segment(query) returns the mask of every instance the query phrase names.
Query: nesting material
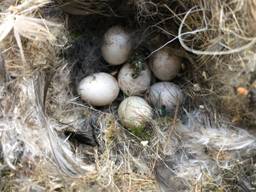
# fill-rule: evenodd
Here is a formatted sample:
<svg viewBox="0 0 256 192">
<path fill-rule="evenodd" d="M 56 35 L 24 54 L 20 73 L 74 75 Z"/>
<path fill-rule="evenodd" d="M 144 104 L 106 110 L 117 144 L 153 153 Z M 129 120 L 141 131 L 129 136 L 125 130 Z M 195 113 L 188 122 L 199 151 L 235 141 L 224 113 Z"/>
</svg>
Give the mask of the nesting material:
<svg viewBox="0 0 256 192">
<path fill-rule="evenodd" d="M 150 66 L 152 71 L 157 78 L 163 81 L 167 81 L 171 80 L 176 77 L 176 76 L 179 72 L 181 68 L 181 64 L 182 60 L 180 57 L 171 54 L 169 49 L 168 48 L 164 48 L 160 50 L 153 54 L 150 60 Z"/>
<path fill-rule="evenodd" d="M 128 63 L 124 65 L 120 71 L 118 77 L 118 81 L 120 88 L 125 94 L 130 96 L 133 95 L 141 95 L 149 88 L 151 81 L 151 73 L 148 67 L 146 65 L 144 68 L 138 75 L 136 75 L 136 71 L 131 64 Z"/>
<path fill-rule="evenodd" d="M 136 128 L 140 128 L 145 126 L 145 124 L 151 120 L 153 115 L 152 110 L 152 109 L 148 103 L 142 98 L 135 96 L 131 96 L 122 101 L 118 109 L 118 114 L 121 122 L 123 126 L 129 129 Z"/>
<path fill-rule="evenodd" d="M 165 110 L 167 112 L 171 112 L 175 111 L 176 107 L 180 105 L 183 101 L 183 95 L 182 91 L 176 84 L 168 82 L 160 82 L 151 86 L 147 95 L 147 98 L 152 105 L 157 109 Z"/>
<path fill-rule="evenodd" d="M 0 83 L 0 191 L 31 191 L 64 190 L 69 186 L 69 191 L 105 191 L 159 191 L 158 186 L 167 192 L 202 191 L 256 191 L 255 178 L 255 136 L 250 135 L 247 130 L 240 130 L 236 126 L 255 127 L 255 109 L 251 103 L 255 100 L 252 82 L 255 82 L 255 33 L 253 27 L 255 19 L 251 22 L 247 14 L 256 12 L 253 0 L 221 1 L 192 0 L 176 1 L 156 1 L 80 0 L 70 4 L 68 0 L 55 0 L 62 5 L 57 7 L 52 0 L 1 0 L 0 5 L 0 48 L 5 59 L 4 68 L 5 83 Z M 119 129 L 116 116 L 116 101 L 111 108 L 92 109 L 81 104 L 74 93 L 74 85 L 80 78 L 99 71 L 106 71 L 115 74 L 120 66 L 108 66 L 101 62 L 99 44 L 103 39 L 102 30 L 114 25 L 128 25 L 133 32 L 134 36 L 132 49 L 141 51 L 137 48 L 143 47 L 142 56 L 148 56 L 147 50 L 152 51 L 159 46 L 163 47 L 168 44 L 177 55 L 183 58 L 187 65 L 186 72 L 180 79 L 183 83 L 182 88 L 188 97 L 184 111 L 173 118 L 169 116 L 152 118 L 152 109 L 147 105 L 147 109 L 142 112 L 143 104 L 137 101 L 133 123 L 142 117 L 150 121 L 150 125 L 145 121 L 142 128 L 134 130 L 126 125 L 129 130 Z M 94 144 L 80 139 L 74 140 L 69 131 L 84 139 L 89 138 Z M 64 15 L 60 8 L 69 13 L 89 15 L 84 17 Z M 129 110 L 124 110 L 123 114 L 127 117 Z M 115 15 L 107 17 L 98 14 Z M 99 26 L 95 25 L 95 21 L 100 21 Z M 199 85 L 199 89 L 194 89 L 194 85 Z M 199 112 L 192 112 L 199 107 Z M 43 7 L 48 2 L 52 4 Z M 124 106 L 130 106 L 131 101 Z M 62 25 L 67 27 L 64 31 Z M 245 119 L 242 124 L 240 119 Z"/>
<path fill-rule="evenodd" d="M 100 72 L 102 73 L 96 73 L 87 77 L 86 77 L 79 83 L 78 88 L 78 92 L 82 99 L 90 104 L 94 106 L 103 106 L 111 104 L 117 97 L 119 93 L 119 89 L 118 84 L 115 78 L 112 76 L 106 73 Z"/>
<path fill-rule="evenodd" d="M 233 128 L 217 114 L 213 114 L 209 111 L 204 109 L 199 109 L 186 114 L 187 121 L 178 127 L 177 134 L 181 139 L 181 143 L 176 145 L 176 149 L 182 146 L 182 153 L 178 150 L 168 155 L 164 163 L 157 167 L 157 172 L 156 176 L 163 191 L 168 191 L 171 187 L 175 192 L 192 191 L 195 189 L 195 185 L 201 187 L 203 191 L 222 191 L 223 189 L 233 189 L 238 188 L 242 185 L 236 181 L 247 181 L 255 174 L 251 170 L 255 164 L 250 160 L 255 154 L 255 137 L 246 131 L 239 128 Z M 254 191 L 255 185 L 248 182 L 247 189 L 246 191 Z M 214 120 L 214 115 L 218 120 Z"/>
<path fill-rule="evenodd" d="M 5 72 L 5 61 L 2 55 L 1 54 L 0 52 L 0 83 L 2 83 L 5 79 L 5 75 L 6 77 Z"/>
<path fill-rule="evenodd" d="M 111 9 L 110 2 L 112 1 L 108 0 L 95 1 L 93 0 L 77 0 L 73 1 L 67 0 L 55 0 L 59 5 L 62 9 L 64 11 L 70 14 L 75 15 L 90 15 L 97 14 L 107 16 L 113 15 L 113 10 Z"/>
<path fill-rule="evenodd" d="M 132 48 L 132 44 L 130 36 L 124 29 L 118 26 L 114 26 L 107 31 L 104 36 L 103 43 L 101 48 L 102 54 L 104 58 L 109 64 L 114 65 L 118 65 L 123 63 L 127 60 L 129 55 Z"/>
</svg>

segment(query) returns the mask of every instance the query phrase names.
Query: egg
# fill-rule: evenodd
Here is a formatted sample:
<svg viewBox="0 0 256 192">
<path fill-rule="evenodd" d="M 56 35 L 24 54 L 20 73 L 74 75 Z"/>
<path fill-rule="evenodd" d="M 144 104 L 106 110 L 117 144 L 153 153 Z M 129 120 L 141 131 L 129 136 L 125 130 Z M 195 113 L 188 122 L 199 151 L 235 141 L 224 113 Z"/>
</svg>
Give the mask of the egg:
<svg viewBox="0 0 256 192">
<path fill-rule="evenodd" d="M 96 73 L 86 77 L 80 81 L 80 82 L 77 89 L 81 99 L 94 106 L 105 106 L 110 104 L 116 99 L 118 95 L 120 90 L 117 81 L 114 77 L 109 74 L 101 72 L 102 73 Z"/>
<path fill-rule="evenodd" d="M 184 98 L 182 91 L 176 84 L 169 82 L 158 82 L 160 83 L 156 83 L 151 86 L 147 94 L 147 100 L 157 109 L 163 110 L 165 112 L 171 113 L 175 111 L 176 107 L 180 105 L 183 101 L 183 96 Z"/>
<path fill-rule="evenodd" d="M 171 54 L 169 49 L 167 48 L 163 48 L 152 55 L 150 59 L 150 67 L 153 73 L 158 79 L 163 81 L 167 81 L 171 80 L 176 77 L 176 76 L 179 72 L 181 68 L 182 59 L 180 57 Z"/>
<path fill-rule="evenodd" d="M 118 111 L 118 115 L 123 126 L 129 129 L 140 128 L 144 127 L 146 123 L 150 121 L 152 118 L 153 114 L 151 106 L 142 98 L 137 96 L 131 96 L 123 100 L 119 106 Z"/>
<path fill-rule="evenodd" d="M 120 88 L 125 94 L 130 96 L 133 95 L 141 95 L 150 87 L 151 79 L 151 73 L 147 65 L 144 66 L 144 69 L 140 70 L 142 71 L 137 72 L 131 64 L 127 63 L 121 69 L 118 75 L 118 83 Z"/>
<path fill-rule="evenodd" d="M 128 33 L 122 28 L 118 26 L 113 26 L 115 27 L 112 27 L 105 33 L 101 50 L 103 58 L 110 64 L 113 65 L 119 65 L 124 63 L 128 58 L 132 48 L 132 44 L 130 34 Z"/>
</svg>

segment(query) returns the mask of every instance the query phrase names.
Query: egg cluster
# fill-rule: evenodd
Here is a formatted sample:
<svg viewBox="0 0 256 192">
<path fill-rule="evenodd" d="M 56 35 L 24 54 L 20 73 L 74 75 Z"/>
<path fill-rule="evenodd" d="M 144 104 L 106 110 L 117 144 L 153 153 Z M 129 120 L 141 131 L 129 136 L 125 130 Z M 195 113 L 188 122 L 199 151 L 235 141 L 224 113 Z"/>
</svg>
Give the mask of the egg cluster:
<svg viewBox="0 0 256 192">
<path fill-rule="evenodd" d="M 82 79 L 77 88 L 79 94 L 82 100 L 93 106 L 104 106 L 109 105 L 118 97 L 120 90 L 127 96 L 120 104 L 118 110 L 118 115 L 123 126 L 127 128 L 133 128 L 142 127 L 153 118 L 153 108 L 156 110 L 162 110 L 169 113 L 173 112 L 183 101 L 183 94 L 180 88 L 175 84 L 169 81 L 176 77 L 180 70 L 182 60 L 181 58 L 171 54 L 168 48 L 164 48 L 154 53 L 150 58 L 148 64 L 146 62 L 142 65 L 137 66 L 129 60 L 132 50 L 132 40 L 131 35 L 122 28 L 118 26 L 114 26 L 105 33 L 101 49 L 102 55 L 106 62 L 111 65 L 123 65 L 120 70 L 117 79 L 110 74 L 102 72 L 93 74 Z M 159 80 L 162 81 L 151 85 L 153 75 Z M 145 61 L 144 58 L 141 60 Z"/>
</svg>

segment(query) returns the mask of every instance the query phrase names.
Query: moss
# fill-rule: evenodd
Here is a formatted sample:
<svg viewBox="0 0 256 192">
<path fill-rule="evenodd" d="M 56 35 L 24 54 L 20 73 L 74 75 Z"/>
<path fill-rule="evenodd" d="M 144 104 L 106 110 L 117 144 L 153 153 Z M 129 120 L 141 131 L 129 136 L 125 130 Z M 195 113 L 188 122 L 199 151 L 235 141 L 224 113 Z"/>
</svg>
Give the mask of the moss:
<svg viewBox="0 0 256 192">
<path fill-rule="evenodd" d="M 224 189 L 220 186 L 216 185 L 218 184 L 212 183 L 204 183 L 204 186 L 202 188 L 203 191 L 206 192 L 224 192 Z"/>
<path fill-rule="evenodd" d="M 133 76 L 134 80 L 135 79 L 139 76 L 142 71 L 146 69 L 145 67 L 146 65 L 146 61 L 145 59 L 147 54 L 149 54 L 146 49 L 140 48 L 136 50 L 130 58 L 128 62 L 130 63 L 134 71 L 132 76 Z"/>
<path fill-rule="evenodd" d="M 149 140 L 151 138 L 152 134 L 152 130 L 145 126 L 140 126 L 142 127 L 138 127 L 130 128 L 129 131 L 135 135 L 143 140 Z"/>
</svg>

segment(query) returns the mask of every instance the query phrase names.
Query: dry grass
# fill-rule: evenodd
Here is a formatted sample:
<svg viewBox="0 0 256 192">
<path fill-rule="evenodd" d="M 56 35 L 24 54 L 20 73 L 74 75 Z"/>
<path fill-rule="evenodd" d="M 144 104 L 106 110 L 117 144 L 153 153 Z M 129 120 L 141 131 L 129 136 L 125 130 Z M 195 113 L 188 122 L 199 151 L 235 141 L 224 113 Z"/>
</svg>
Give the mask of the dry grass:
<svg viewBox="0 0 256 192">
<path fill-rule="evenodd" d="M 176 21 L 179 27 L 175 35 L 173 32 L 173 27 L 168 25 L 168 21 L 164 19 L 155 26 L 159 28 L 161 32 L 167 36 L 166 40 L 156 49 L 152 53 L 168 45 L 174 45 L 177 40 L 183 48 L 189 53 L 193 53 L 194 63 L 189 57 L 191 65 L 187 67 L 191 72 L 192 77 L 187 84 L 185 88 L 193 101 L 198 99 L 202 103 L 203 97 L 207 96 L 207 101 L 208 105 L 216 106 L 219 112 L 226 113 L 235 124 L 239 125 L 248 126 L 253 128 L 255 125 L 255 108 L 250 95 L 254 92 L 255 72 L 256 67 L 254 62 L 255 54 L 255 35 L 253 27 L 254 25 L 255 6 L 253 1 L 202 1 L 186 1 L 180 4 L 181 8 L 178 12 L 166 5 L 165 6 L 169 11 L 170 15 L 169 19 Z M 196 93 L 190 86 L 197 88 Z M 238 93 L 242 88 L 246 92 Z"/>
<path fill-rule="evenodd" d="M 191 28 L 195 28 L 196 30 L 192 30 L 192 37 L 190 36 L 188 41 L 190 45 L 183 45 L 184 48 L 198 55 L 199 56 L 198 60 L 199 64 L 195 69 L 200 72 L 198 75 L 207 86 L 208 94 L 214 97 L 212 100 L 214 105 L 218 106 L 218 110 L 224 112 L 229 115 L 232 120 L 236 123 L 245 124 L 252 127 L 255 126 L 255 110 L 250 107 L 251 105 L 247 94 L 240 94 L 236 91 L 241 87 L 247 89 L 249 92 L 252 88 L 252 84 L 255 80 L 255 65 L 252 61 L 255 56 L 253 52 L 255 48 L 255 35 L 252 29 L 253 22 L 251 20 L 251 16 L 249 10 L 254 6 L 251 6 L 252 1 L 226 1 L 222 2 L 204 1 L 203 5 L 207 11 L 205 13 L 204 20 L 195 16 L 202 22 L 196 22 L 203 25 L 193 26 L 192 24 Z M 198 28 L 200 32 L 194 33 Z"/>
<path fill-rule="evenodd" d="M 114 1 L 112 0 L 70 0 L 55 0 L 59 7 L 63 9 L 65 12 L 76 15 L 91 15 L 96 14 L 100 15 L 107 16 L 115 15 L 115 13 L 111 6 L 111 2 L 113 4 Z"/>
</svg>

